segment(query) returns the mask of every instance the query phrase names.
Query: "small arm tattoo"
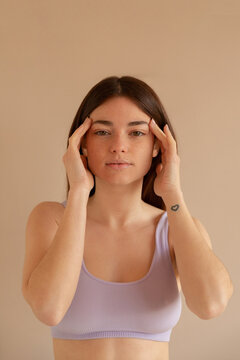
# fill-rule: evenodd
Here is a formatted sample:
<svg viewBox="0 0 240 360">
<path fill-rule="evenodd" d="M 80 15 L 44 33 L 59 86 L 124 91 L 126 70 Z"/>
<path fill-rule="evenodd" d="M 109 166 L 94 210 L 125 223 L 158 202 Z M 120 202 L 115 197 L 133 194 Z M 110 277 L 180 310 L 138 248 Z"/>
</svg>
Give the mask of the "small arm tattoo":
<svg viewBox="0 0 240 360">
<path fill-rule="evenodd" d="M 171 210 L 176 211 L 179 209 L 180 205 L 176 204 L 172 206 L 171 205 Z"/>
</svg>

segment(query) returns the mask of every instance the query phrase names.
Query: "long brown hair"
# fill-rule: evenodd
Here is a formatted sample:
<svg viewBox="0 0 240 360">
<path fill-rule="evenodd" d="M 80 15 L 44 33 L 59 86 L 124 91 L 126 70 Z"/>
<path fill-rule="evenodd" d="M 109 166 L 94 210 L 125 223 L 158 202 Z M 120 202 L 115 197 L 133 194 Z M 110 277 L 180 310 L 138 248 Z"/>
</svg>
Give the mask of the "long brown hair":
<svg viewBox="0 0 240 360">
<path fill-rule="evenodd" d="M 93 110 L 110 98 L 121 96 L 127 97 L 131 100 L 145 113 L 154 119 L 160 128 L 163 130 L 164 125 L 167 124 L 176 142 L 178 153 L 178 146 L 175 134 L 167 114 L 158 96 L 151 87 L 141 80 L 131 76 L 126 76 L 118 77 L 113 75 L 102 80 L 92 87 L 83 100 L 75 116 L 69 132 L 68 139 L 90 114 Z M 142 200 L 147 203 L 164 210 L 166 209 L 163 199 L 155 194 L 153 187 L 154 180 L 156 176 L 155 168 L 161 161 L 161 149 L 159 149 L 158 155 L 152 159 L 152 163 L 150 169 L 143 179 L 142 196 Z M 90 192 L 89 196 L 91 197 L 95 192 L 95 177 L 93 173 L 94 181 L 94 186 Z M 70 187 L 67 175 L 66 173 L 67 183 L 67 198 Z M 68 148 L 69 139 L 66 143 Z M 80 154 L 82 154 L 81 146 L 80 148 Z"/>
</svg>

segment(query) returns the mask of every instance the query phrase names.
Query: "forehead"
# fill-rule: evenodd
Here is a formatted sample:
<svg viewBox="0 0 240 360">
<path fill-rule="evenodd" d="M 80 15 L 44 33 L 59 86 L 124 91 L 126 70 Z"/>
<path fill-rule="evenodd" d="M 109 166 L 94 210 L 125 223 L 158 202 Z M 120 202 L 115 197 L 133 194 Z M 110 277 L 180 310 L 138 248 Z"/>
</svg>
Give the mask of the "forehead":
<svg viewBox="0 0 240 360">
<path fill-rule="evenodd" d="M 106 126 L 113 127 L 114 125 L 115 124 L 111 121 L 107 120 L 93 120 L 93 121 L 92 125 L 99 124 L 105 125 Z M 132 126 L 143 125 L 148 126 L 148 122 L 147 121 L 139 120 L 134 120 L 136 121 L 131 121 L 126 124 L 128 127 Z"/>
<path fill-rule="evenodd" d="M 91 112 L 90 117 L 93 121 L 93 123 L 96 121 L 101 121 L 102 124 L 112 126 L 116 123 L 122 123 L 126 124 L 133 123 L 130 125 L 137 125 L 136 120 L 139 124 L 141 121 L 143 125 L 150 123 L 150 116 L 142 111 L 131 99 L 124 97 L 118 97 L 109 99 L 102 104 L 96 108 Z"/>
</svg>

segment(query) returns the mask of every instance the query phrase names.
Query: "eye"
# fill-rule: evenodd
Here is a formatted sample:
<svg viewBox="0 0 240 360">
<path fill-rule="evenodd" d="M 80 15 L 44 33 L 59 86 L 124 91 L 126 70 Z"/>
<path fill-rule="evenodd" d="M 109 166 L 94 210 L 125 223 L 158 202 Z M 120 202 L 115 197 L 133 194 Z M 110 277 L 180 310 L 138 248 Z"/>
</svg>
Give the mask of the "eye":
<svg viewBox="0 0 240 360">
<path fill-rule="evenodd" d="M 131 133 L 137 133 L 142 134 L 140 136 L 146 135 L 145 134 L 145 133 L 138 131 L 134 131 Z M 139 137 L 139 136 L 138 135 L 138 137 Z"/>
<path fill-rule="evenodd" d="M 103 131 L 98 131 L 93 134 L 103 133 L 106 133 L 106 131 L 105 131 L 101 130 Z"/>
</svg>

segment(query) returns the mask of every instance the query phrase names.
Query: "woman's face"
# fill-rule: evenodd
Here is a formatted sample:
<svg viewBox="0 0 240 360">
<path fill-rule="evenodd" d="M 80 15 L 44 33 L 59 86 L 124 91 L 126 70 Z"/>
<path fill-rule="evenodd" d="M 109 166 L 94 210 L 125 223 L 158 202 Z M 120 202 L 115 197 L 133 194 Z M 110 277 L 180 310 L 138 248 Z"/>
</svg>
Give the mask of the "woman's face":
<svg viewBox="0 0 240 360">
<path fill-rule="evenodd" d="M 137 107 L 131 100 L 126 97 L 116 97 L 108 100 L 95 109 L 89 116 L 92 120 L 92 124 L 85 137 L 85 147 L 87 151 L 88 167 L 94 175 L 109 182 L 116 184 L 125 184 L 142 178 L 150 169 L 152 161 L 152 157 L 157 155 L 158 151 L 153 152 L 154 140 L 154 136 L 149 127 L 150 117 Z M 110 167 L 107 163 L 113 162 L 117 160 L 123 160 L 132 164 L 127 167 L 118 169 Z M 111 121 L 111 125 L 96 122 L 99 120 Z M 142 121 L 142 124 L 128 124 L 134 121 Z"/>
</svg>

